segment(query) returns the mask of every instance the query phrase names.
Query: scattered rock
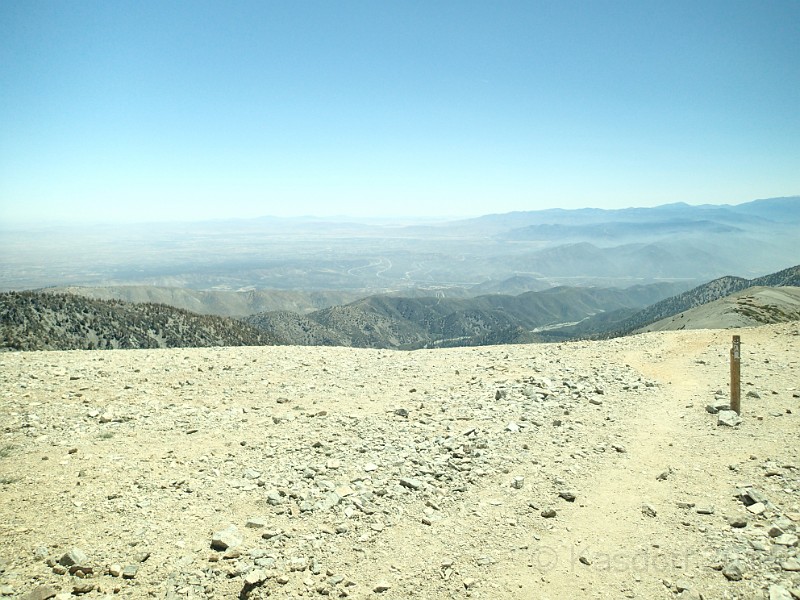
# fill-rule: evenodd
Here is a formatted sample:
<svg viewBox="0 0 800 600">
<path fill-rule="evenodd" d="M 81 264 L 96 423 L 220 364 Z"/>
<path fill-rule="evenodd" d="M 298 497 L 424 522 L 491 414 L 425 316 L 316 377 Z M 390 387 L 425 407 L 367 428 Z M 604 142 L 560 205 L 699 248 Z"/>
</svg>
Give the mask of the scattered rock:
<svg viewBox="0 0 800 600">
<path fill-rule="evenodd" d="M 86 580 L 76 580 L 73 584 L 72 594 L 77 595 L 87 594 L 95 590 L 96 584 L 90 581 Z"/>
<path fill-rule="evenodd" d="M 134 579 L 138 572 L 138 565 L 127 565 L 122 572 L 122 579 Z"/>
<path fill-rule="evenodd" d="M 413 478 L 406 478 L 404 477 L 399 480 L 400 485 L 406 488 L 413 490 L 418 490 L 424 486 L 423 482 L 417 479 Z"/>
<path fill-rule="evenodd" d="M 266 523 L 265 519 L 259 517 L 255 517 L 247 520 L 245 526 L 246 528 L 257 529 L 265 527 Z"/>
<path fill-rule="evenodd" d="M 48 600 L 56 596 L 57 590 L 49 585 L 40 585 L 21 597 L 21 600 Z"/>
<path fill-rule="evenodd" d="M 642 504 L 641 510 L 643 515 L 654 519 L 657 515 L 657 510 L 653 505 L 649 504 Z"/>
<path fill-rule="evenodd" d="M 781 563 L 781 567 L 784 571 L 795 572 L 800 572 L 800 559 L 795 557 L 791 557 Z"/>
<path fill-rule="evenodd" d="M 793 596 L 787 589 L 782 586 L 778 585 L 771 585 L 768 592 L 769 596 L 769 600 L 793 600 Z"/>
<path fill-rule="evenodd" d="M 231 524 L 225 529 L 215 532 L 212 536 L 211 545 L 212 549 L 223 551 L 236 546 L 240 545 L 243 541 L 235 525 Z"/>
<path fill-rule="evenodd" d="M 727 564 L 723 567 L 722 572 L 725 577 L 730 581 L 738 581 L 742 580 L 743 576 L 743 570 L 742 565 L 738 561 L 734 561 Z"/>
<path fill-rule="evenodd" d="M 80 548 L 73 547 L 59 559 L 59 564 L 65 567 L 71 567 L 75 565 L 84 566 L 89 564 L 89 558 Z"/>
<path fill-rule="evenodd" d="M 742 421 L 741 417 L 734 411 L 728 410 L 722 410 L 724 411 L 719 411 L 718 415 L 717 425 L 720 426 L 734 427 L 740 425 Z"/>
<path fill-rule="evenodd" d="M 746 518 L 742 516 L 732 516 L 728 518 L 729 525 L 733 528 L 744 528 L 747 526 L 748 522 Z"/>
</svg>

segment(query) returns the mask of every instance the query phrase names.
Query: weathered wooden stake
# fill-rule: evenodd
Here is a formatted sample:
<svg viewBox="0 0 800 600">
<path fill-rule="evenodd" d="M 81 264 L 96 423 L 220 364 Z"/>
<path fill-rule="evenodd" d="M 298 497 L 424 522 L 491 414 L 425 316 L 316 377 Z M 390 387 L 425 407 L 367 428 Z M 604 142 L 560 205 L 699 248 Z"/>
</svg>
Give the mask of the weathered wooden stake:
<svg viewBox="0 0 800 600">
<path fill-rule="evenodd" d="M 733 344 L 730 353 L 730 372 L 731 376 L 730 393 L 730 409 L 741 415 L 740 375 L 740 358 L 741 354 L 740 345 L 740 336 L 734 334 L 733 339 Z"/>
</svg>

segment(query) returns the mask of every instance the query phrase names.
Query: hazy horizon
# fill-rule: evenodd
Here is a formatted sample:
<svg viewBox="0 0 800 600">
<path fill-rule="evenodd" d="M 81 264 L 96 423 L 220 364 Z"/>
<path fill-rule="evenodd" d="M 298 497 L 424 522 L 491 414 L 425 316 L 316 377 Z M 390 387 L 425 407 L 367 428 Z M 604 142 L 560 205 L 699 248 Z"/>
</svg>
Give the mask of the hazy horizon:
<svg viewBox="0 0 800 600">
<path fill-rule="evenodd" d="M 650 207 L 667 203 L 730 204 L 794 194 L 800 190 L 800 69 L 800 39 L 791 25 L 800 21 L 800 4 L 791 0 L 726 2 L 507 2 L 496 5 L 473 2 L 260 2 L 187 4 L 155 2 L 23 2 L 0 2 L 0 221 L 79 220 L 137 222 L 278 216 L 455 217 L 543 209 Z"/>
<path fill-rule="evenodd" d="M 13 218 L 0 220 L 0 228 L 4 227 L 12 229 L 32 227 L 58 227 L 107 225 L 112 226 L 163 225 L 178 224 L 250 221 L 264 220 L 305 221 L 318 221 L 324 223 L 356 223 L 393 225 L 435 223 L 445 223 L 496 215 L 554 210 L 560 209 L 569 211 L 594 210 L 602 210 L 613 211 L 643 208 L 655 208 L 673 205 L 686 205 L 692 207 L 715 207 L 736 206 L 762 200 L 771 200 L 783 198 L 800 200 L 800 195 L 791 195 L 773 198 L 758 198 L 737 202 L 703 203 L 669 202 L 650 205 L 638 205 L 607 207 L 593 206 L 580 206 L 567 208 L 560 206 L 544 206 L 531 209 L 520 209 L 508 211 L 493 211 L 479 214 L 441 215 L 390 214 L 382 215 L 330 214 L 304 214 L 288 215 L 266 214 L 251 216 L 207 216 L 159 217 L 155 215 L 127 218 L 96 218 L 76 215 L 72 218 Z"/>
</svg>

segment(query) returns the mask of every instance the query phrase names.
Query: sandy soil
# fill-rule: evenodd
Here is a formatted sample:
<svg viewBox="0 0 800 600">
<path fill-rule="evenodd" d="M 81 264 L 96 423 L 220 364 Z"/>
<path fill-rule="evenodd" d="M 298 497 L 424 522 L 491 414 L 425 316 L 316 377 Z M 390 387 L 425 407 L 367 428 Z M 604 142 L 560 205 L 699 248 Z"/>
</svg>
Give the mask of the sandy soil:
<svg viewBox="0 0 800 600">
<path fill-rule="evenodd" d="M 795 323 L 751 329 L 651 333 L 612 341 L 405 352 L 295 347 L 128 351 L 17 353 L 0 354 L 0 593 L 13 597 L 162 598 L 310 597 L 393 598 L 800 598 L 797 529 L 800 516 L 800 327 Z M 721 427 L 705 407 L 728 398 L 730 335 L 742 335 L 742 423 L 734 427 Z"/>
</svg>

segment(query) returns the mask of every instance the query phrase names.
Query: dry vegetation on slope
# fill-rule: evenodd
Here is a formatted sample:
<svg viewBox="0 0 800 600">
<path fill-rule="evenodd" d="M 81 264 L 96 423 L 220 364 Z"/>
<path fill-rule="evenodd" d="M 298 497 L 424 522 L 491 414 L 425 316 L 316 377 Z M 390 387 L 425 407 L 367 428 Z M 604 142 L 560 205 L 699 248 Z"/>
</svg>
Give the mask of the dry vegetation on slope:
<svg viewBox="0 0 800 600">
<path fill-rule="evenodd" d="M 41 350 L 163 348 L 256 345 L 277 343 L 275 336 L 268 332 L 255 328 L 235 319 L 197 314 L 161 304 L 139 304 L 108 300 L 97 300 L 76 295 L 33 292 L 0 292 L 0 349 L 25 350 Z"/>
<path fill-rule="evenodd" d="M 301 597 L 402 598 L 790 598 L 800 586 L 797 537 L 800 502 L 798 324 L 785 324 L 745 330 L 654 333 L 607 341 L 404 352 L 334 348 L 270 347 L 14 353 L 0 354 L 0 495 L 0 593 L 9 594 L 86 592 L 86 598 L 297 598 Z M 730 333 L 742 335 L 743 422 L 735 428 L 720 427 L 705 407 L 727 383 Z M 761 508 L 742 501 L 754 496 L 764 500 Z"/>
</svg>

